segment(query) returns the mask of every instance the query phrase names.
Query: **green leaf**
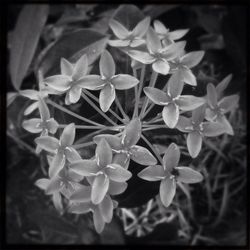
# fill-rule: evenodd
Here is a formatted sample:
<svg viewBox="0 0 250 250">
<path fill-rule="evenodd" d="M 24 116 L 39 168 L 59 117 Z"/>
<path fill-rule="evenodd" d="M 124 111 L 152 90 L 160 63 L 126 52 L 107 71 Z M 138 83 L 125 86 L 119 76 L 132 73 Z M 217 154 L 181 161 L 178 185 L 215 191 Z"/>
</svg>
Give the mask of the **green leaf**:
<svg viewBox="0 0 250 250">
<path fill-rule="evenodd" d="M 16 90 L 19 90 L 22 82 L 25 76 L 33 58 L 40 36 L 47 19 L 49 9 L 49 5 L 25 5 L 21 11 L 19 16 L 14 30 L 12 34 L 10 44 L 11 44 L 10 53 L 10 62 L 9 67 L 11 80 Z"/>
<path fill-rule="evenodd" d="M 41 55 L 36 64 L 36 73 L 40 69 L 44 76 L 52 75 L 59 72 L 60 61 L 62 57 L 68 60 L 72 63 L 75 63 L 83 54 L 87 54 L 88 60 L 90 66 L 100 55 L 106 47 L 108 41 L 108 37 L 96 31 L 89 29 L 81 29 L 67 34 L 58 39 L 54 44 L 48 46 Z"/>
<path fill-rule="evenodd" d="M 137 6 L 128 4 L 122 4 L 124 5 L 120 5 L 113 15 L 113 19 L 117 20 L 119 22 L 123 25 L 129 30 L 131 30 L 144 18 L 144 14 L 143 13 Z"/>
</svg>

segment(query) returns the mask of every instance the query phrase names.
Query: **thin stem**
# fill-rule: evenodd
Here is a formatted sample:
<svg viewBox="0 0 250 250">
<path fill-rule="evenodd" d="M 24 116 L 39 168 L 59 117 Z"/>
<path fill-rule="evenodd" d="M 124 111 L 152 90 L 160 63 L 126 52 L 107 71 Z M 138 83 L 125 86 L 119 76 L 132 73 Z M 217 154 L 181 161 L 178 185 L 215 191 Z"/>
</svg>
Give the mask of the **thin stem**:
<svg viewBox="0 0 250 250">
<path fill-rule="evenodd" d="M 141 71 L 140 79 L 139 84 L 139 88 L 135 101 L 135 106 L 133 116 L 133 118 L 138 116 L 138 108 L 141 94 L 143 86 L 145 76 L 146 66 L 147 65 L 143 65 Z"/>
<path fill-rule="evenodd" d="M 147 127 L 143 128 L 142 131 L 147 131 L 161 128 L 166 128 L 167 129 L 169 128 L 165 125 L 155 125 L 157 126 Z"/>
<path fill-rule="evenodd" d="M 153 71 L 151 77 L 149 85 L 149 87 L 154 87 L 155 84 L 158 76 L 158 72 L 157 74 L 155 71 Z M 140 117 L 141 119 L 144 115 L 144 113 L 147 107 L 149 100 L 147 96 L 145 96 L 145 99 L 140 113 Z"/>
<path fill-rule="evenodd" d="M 64 112 L 78 119 L 91 124 L 98 126 L 103 126 L 102 124 L 92 121 L 75 113 L 61 106 L 49 99 L 48 98 L 47 103 Z"/>
<path fill-rule="evenodd" d="M 82 90 L 82 91 L 91 98 L 98 103 L 99 103 L 99 99 L 94 95 L 92 93 L 85 89 Z M 109 112 L 122 123 L 124 123 L 123 119 L 116 114 L 112 109 L 111 111 L 111 107 L 108 111 Z"/>
<path fill-rule="evenodd" d="M 153 107 L 154 107 L 155 103 L 151 103 L 151 104 L 147 110 L 145 112 L 143 116 L 144 119 L 149 112 L 150 112 Z"/>
<path fill-rule="evenodd" d="M 160 155 L 156 150 L 153 145 L 149 142 L 143 134 L 141 134 L 141 137 L 150 148 L 153 152 L 161 164 L 163 165 L 163 163 L 162 159 Z"/>
<path fill-rule="evenodd" d="M 97 107 L 95 103 L 93 103 L 83 92 L 81 95 L 89 104 L 90 105 L 102 116 L 109 122 L 113 125 L 116 126 L 117 124 L 110 119 L 101 109 Z"/>
<path fill-rule="evenodd" d="M 122 107 L 120 102 L 117 96 L 116 95 L 115 102 L 116 104 L 121 113 L 125 120 L 129 121 L 130 119 L 129 118 Z"/>
<path fill-rule="evenodd" d="M 88 142 L 80 144 L 73 145 L 74 150 L 75 149 L 78 149 L 90 146 L 95 144 L 95 142 L 93 141 L 89 141 L 91 142 Z"/>
<path fill-rule="evenodd" d="M 75 128 L 78 129 L 95 129 L 100 130 L 104 129 L 108 130 L 119 131 L 119 130 L 124 128 L 124 125 L 110 126 L 104 126 L 106 125 L 98 126 L 91 126 L 79 125 L 75 125 Z M 59 128 L 64 128 L 68 125 L 66 124 L 61 124 L 60 123 Z"/>
</svg>

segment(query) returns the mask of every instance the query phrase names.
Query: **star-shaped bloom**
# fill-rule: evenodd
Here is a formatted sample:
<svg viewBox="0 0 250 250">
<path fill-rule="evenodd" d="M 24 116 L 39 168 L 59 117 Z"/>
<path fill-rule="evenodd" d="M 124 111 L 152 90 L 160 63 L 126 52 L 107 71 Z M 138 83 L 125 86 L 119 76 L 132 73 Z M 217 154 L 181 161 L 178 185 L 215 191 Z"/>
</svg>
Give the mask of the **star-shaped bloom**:
<svg viewBox="0 0 250 250">
<path fill-rule="evenodd" d="M 113 46 L 114 47 L 126 47 L 128 46 L 133 47 L 137 47 L 145 43 L 145 41 L 143 38 L 147 31 L 149 27 L 150 23 L 150 17 L 146 17 L 136 25 L 132 31 L 130 31 L 119 22 L 113 19 L 112 18 L 109 24 L 109 25 L 113 32 L 117 37 L 119 39 L 113 40 L 109 40 L 109 45 Z"/>
<path fill-rule="evenodd" d="M 201 149 L 202 145 L 202 141 L 203 137 L 215 137 L 225 133 L 225 127 L 223 124 L 216 122 L 203 122 L 205 115 L 205 110 L 206 106 L 204 105 L 192 111 L 192 116 L 193 117 L 189 118 L 182 116 L 180 116 L 176 128 L 181 131 L 184 132 L 188 133 L 187 140 L 187 146 L 190 156 L 193 158 L 197 157 Z"/>
<path fill-rule="evenodd" d="M 142 146 L 136 145 L 140 138 L 141 134 L 141 123 L 139 119 L 135 118 L 128 123 L 124 129 L 121 138 L 115 135 L 107 134 L 96 135 L 93 139 L 97 144 L 103 137 L 109 144 L 113 152 L 115 152 L 113 162 L 117 163 L 121 165 L 127 169 L 129 165 L 130 159 L 131 159 L 137 163 L 143 165 L 155 165 L 157 162 L 156 158 L 151 154 L 149 150 Z"/>
<path fill-rule="evenodd" d="M 152 28 L 149 28 L 148 32 L 147 33 L 146 42 L 148 50 L 149 51 L 130 50 L 127 52 L 129 56 L 133 58 L 135 60 L 140 62 L 144 64 L 152 64 L 152 67 L 154 71 L 161 74 L 166 75 L 169 73 L 170 69 L 169 61 L 173 60 L 174 59 L 183 53 L 184 48 L 186 44 L 187 43 L 183 41 L 171 44 L 168 46 L 163 46 L 161 42 L 161 40 L 156 33 Z"/>
<path fill-rule="evenodd" d="M 219 102 L 218 97 L 219 92 L 218 89 L 213 84 L 209 83 L 207 86 L 207 97 L 208 107 L 206 110 L 206 114 L 205 118 L 210 121 L 215 121 L 220 123 L 224 125 L 227 133 L 230 135 L 234 135 L 234 132 L 232 127 L 225 115 L 227 113 L 231 111 L 238 105 L 239 99 L 239 95 L 236 94 L 224 97 Z"/>
<path fill-rule="evenodd" d="M 61 60 L 61 74 L 48 77 L 44 79 L 44 83 L 50 88 L 56 92 L 53 94 L 57 94 L 60 95 L 66 93 L 65 100 L 65 104 L 67 105 L 78 102 L 81 96 L 82 87 L 80 85 L 81 81 L 85 81 L 85 77 L 87 77 L 90 75 L 87 75 L 88 71 L 88 60 L 87 55 L 84 54 L 84 55 L 80 57 L 78 61 L 74 64 L 71 63 L 67 60 L 63 58 Z"/>
<path fill-rule="evenodd" d="M 180 39 L 184 36 L 186 35 L 189 30 L 190 29 L 181 29 L 173 31 L 170 32 L 170 30 L 166 28 L 164 24 L 158 20 L 155 20 L 154 23 L 154 28 L 157 34 L 160 38 L 164 44 L 164 45 L 168 45 L 174 43 L 174 41 Z"/>
<path fill-rule="evenodd" d="M 179 79 L 185 83 L 190 85 L 192 86 L 196 86 L 197 84 L 196 78 L 192 72 L 191 69 L 192 68 L 198 64 L 202 59 L 204 56 L 204 51 L 195 51 L 176 57 L 171 63 L 171 72 L 174 74 L 178 75 Z"/>
<path fill-rule="evenodd" d="M 91 190 L 89 186 L 84 186 L 80 188 L 80 190 L 75 193 L 70 197 L 71 203 L 67 211 L 76 214 L 83 214 L 87 213 L 91 211 L 93 215 L 94 226 L 97 232 L 100 233 L 102 232 L 105 226 L 105 223 L 110 223 L 113 217 L 113 210 L 117 205 L 117 203 L 111 199 L 109 195 L 105 195 L 105 196 L 100 203 L 96 204 L 92 203 L 90 199 L 87 198 L 89 198 L 89 194 Z M 83 197 L 79 198 L 79 195 Z M 82 196 L 84 196 L 85 193 L 85 197 Z"/>
<path fill-rule="evenodd" d="M 124 182 L 131 178 L 132 174 L 127 170 L 118 164 L 112 162 L 113 159 L 112 150 L 106 140 L 102 139 L 97 145 L 95 153 L 95 159 L 75 161 L 71 163 L 70 168 L 77 173 L 84 176 L 95 176 L 94 180 L 92 184 L 91 197 L 91 201 L 95 204 L 100 203 L 104 198 L 109 188 L 110 180 L 117 182 Z"/>
<path fill-rule="evenodd" d="M 38 108 L 38 104 L 39 98 L 43 99 L 48 97 L 49 92 L 48 89 L 45 88 L 39 91 L 31 89 L 23 90 L 19 91 L 19 94 L 30 99 L 31 100 L 35 101 L 25 109 L 24 114 L 25 116 L 31 114 L 34 110 Z"/>
<path fill-rule="evenodd" d="M 41 136 L 46 135 L 48 135 L 48 133 L 55 134 L 57 130 L 59 125 L 58 124 L 55 120 L 54 118 L 50 118 L 50 113 L 48 108 L 44 100 L 39 97 L 38 104 L 38 106 L 40 114 L 41 119 L 37 118 L 30 119 L 28 120 L 24 120 L 22 124 L 23 128 L 28 131 L 32 133 L 41 133 Z"/>
<path fill-rule="evenodd" d="M 171 143 L 167 149 L 164 155 L 163 160 L 163 165 L 150 166 L 141 171 L 138 175 L 141 178 L 148 181 L 161 181 L 160 186 L 160 198 L 163 204 L 167 207 L 171 204 L 176 192 L 176 182 L 191 183 L 195 183 L 203 181 L 203 176 L 198 172 L 189 167 L 183 166 L 178 166 L 179 161 L 180 157 L 180 152 L 179 148 L 175 143 Z"/>
<path fill-rule="evenodd" d="M 58 173 L 63 167 L 65 163 L 66 157 L 70 162 L 72 158 L 73 159 L 76 154 L 78 154 L 76 150 L 72 147 L 75 137 L 75 125 L 73 122 L 65 127 L 61 135 L 60 140 L 50 136 L 42 136 L 35 139 L 35 141 L 39 147 L 40 147 L 46 151 L 55 154 L 49 168 L 49 174 L 50 178 L 51 178 L 58 174 Z"/>
<path fill-rule="evenodd" d="M 114 90 L 123 90 L 131 88 L 135 86 L 139 83 L 138 79 L 130 75 L 126 74 L 119 74 L 115 75 L 116 68 L 115 63 L 110 53 L 106 50 L 102 53 L 99 65 L 100 73 L 102 75 L 92 75 L 82 78 L 80 85 L 83 88 L 91 90 L 101 90 L 100 93 L 99 100 L 100 106 L 103 112 L 107 112 L 110 107 L 115 99 L 116 94 Z"/>
<path fill-rule="evenodd" d="M 56 209 L 61 213 L 63 212 L 62 197 L 62 195 L 68 199 L 79 187 L 80 185 L 78 182 L 82 180 L 84 178 L 71 170 L 66 168 L 63 168 L 58 174 L 52 178 L 48 179 L 49 178 L 44 178 L 38 179 L 34 184 L 43 190 L 44 190 L 47 195 L 52 195 L 52 200 Z M 48 159 L 49 165 L 51 164 L 53 159 L 51 157 L 47 157 Z M 77 158 L 79 157 L 75 157 L 75 161 Z"/>
<path fill-rule="evenodd" d="M 163 120 L 169 128 L 174 128 L 178 122 L 179 116 L 179 112 L 180 110 L 184 111 L 188 111 L 193 110 L 197 108 L 205 103 L 205 99 L 200 97 L 196 97 L 191 95 L 180 95 L 184 86 L 179 82 L 175 81 L 176 75 L 172 75 L 168 82 L 167 89 L 167 94 L 163 91 L 156 88 L 148 87 L 144 87 L 144 91 L 148 98 L 156 104 L 159 105 L 164 106 L 162 113 Z"/>
</svg>

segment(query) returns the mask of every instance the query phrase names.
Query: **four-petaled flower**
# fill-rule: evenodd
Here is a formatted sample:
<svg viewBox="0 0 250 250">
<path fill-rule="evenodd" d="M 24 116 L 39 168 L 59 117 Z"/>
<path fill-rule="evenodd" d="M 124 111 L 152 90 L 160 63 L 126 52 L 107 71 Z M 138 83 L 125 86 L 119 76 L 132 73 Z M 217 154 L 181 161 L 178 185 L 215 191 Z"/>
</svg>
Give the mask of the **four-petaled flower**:
<svg viewBox="0 0 250 250">
<path fill-rule="evenodd" d="M 179 80 L 192 86 L 196 86 L 197 85 L 197 81 L 196 78 L 190 69 L 197 65 L 202 59 L 204 56 L 204 51 L 194 51 L 177 57 L 172 61 L 170 62 L 171 66 L 171 73 L 172 73 L 178 76 Z"/>
<path fill-rule="evenodd" d="M 215 121 L 220 123 L 224 125 L 225 129 L 225 132 L 231 135 L 235 135 L 232 127 L 225 115 L 227 113 L 231 111 L 238 105 L 239 97 L 237 94 L 227 96 L 218 101 L 218 96 L 220 92 L 218 90 L 220 88 L 216 88 L 213 84 L 209 83 L 207 86 L 207 96 L 208 108 L 206 109 L 206 113 L 205 118 L 210 121 Z M 217 86 L 221 86 L 223 85 L 219 85 Z"/>
<path fill-rule="evenodd" d="M 160 39 L 156 33 L 152 28 L 149 28 L 149 29 L 147 33 L 146 42 L 148 50 L 148 52 L 144 51 L 134 50 L 130 50 L 127 52 L 129 56 L 138 61 L 144 64 L 152 64 L 152 67 L 154 71 L 161 74 L 166 75 L 169 73 L 170 69 L 169 61 L 173 60 L 174 59 L 183 53 L 184 48 L 186 44 L 187 43 L 183 41 L 171 44 L 168 46 L 163 46 Z"/>
<path fill-rule="evenodd" d="M 55 154 L 49 168 L 49 174 L 50 178 L 58 174 L 58 173 L 63 167 L 65 163 L 66 158 L 70 161 L 74 160 L 74 156 L 79 153 L 72 147 L 75 137 L 75 125 L 76 124 L 72 123 L 65 127 L 61 135 L 60 140 L 50 136 L 42 136 L 35 139 L 35 143 L 36 142 L 38 146 L 47 151 Z"/>
<path fill-rule="evenodd" d="M 135 86 L 139 83 L 139 80 L 132 76 L 127 74 L 119 74 L 115 75 L 115 63 L 110 53 L 106 50 L 102 53 L 99 65 L 101 75 L 90 75 L 82 78 L 80 85 L 83 88 L 91 90 L 101 90 L 100 93 L 99 100 L 100 106 L 103 112 L 107 112 L 110 107 L 115 99 L 116 94 L 115 89 L 119 90 L 123 90 L 131 88 Z"/>
<path fill-rule="evenodd" d="M 54 90 L 54 94 L 58 94 L 60 95 L 64 93 L 66 93 L 65 100 L 65 104 L 67 105 L 78 102 L 81 96 L 82 89 L 80 85 L 81 81 L 84 81 L 85 77 L 87 77 L 88 69 L 88 60 L 87 55 L 84 54 L 84 55 L 79 58 L 75 64 L 71 64 L 69 61 L 63 58 L 61 60 L 61 74 L 48 77 L 44 79 L 44 83 L 48 85 L 48 87 Z"/>
<path fill-rule="evenodd" d="M 84 176 L 95 176 L 94 180 L 92 184 L 91 197 L 91 201 L 95 204 L 100 203 L 104 198 L 109 188 L 110 180 L 117 182 L 124 182 L 131 178 L 132 174 L 127 170 L 118 164 L 112 162 L 113 159 L 112 150 L 106 140 L 102 139 L 97 145 L 95 153 L 95 159 L 74 161 L 70 164 L 70 168 L 77 173 Z"/>
<path fill-rule="evenodd" d="M 96 135 L 93 139 L 97 144 L 103 137 L 109 144 L 115 154 L 114 157 L 113 162 L 119 164 L 127 169 L 129 165 L 130 159 L 131 159 L 137 163 L 143 165 L 154 165 L 158 162 L 152 154 L 151 154 L 149 150 L 144 147 L 136 145 L 140 138 L 141 134 L 141 123 L 139 119 L 135 118 L 129 122 L 126 126 L 123 132 L 121 138 L 115 135 L 107 134 Z"/>
<path fill-rule="evenodd" d="M 186 35 L 189 30 L 190 29 L 181 29 L 173 31 L 170 32 L 169 29 L 167 29 L 163 23 L 158 20 L 155 20 L 154 23 L 154 28 L 157 34 L 164 44 L 164 45 L 168 45 L 174 43 L 174 41 L 179 39 Z"/>
<path fill-rule="evenodd" d="M 105 223 L 110 223 L 112 219 L 113 215 L 113 209 L 117 206 L 117 202 L 111 199 L 111 198 L 107 193 L 104 197 L 100 203 L 96 204 L 92 203 L 90 198 L 91 190 L 90 186 L 83 186 L 83 185 L 69 198 L 71 204 L 69 205 L 68 212 L 76 214 L 83 214 L 87 213 L 91 211 L 93 215 L 94 226 L 97 232 L 100 233 L 104 230 Z"/>
<path fill-rule="evenodd" d="M 109 24 L 109 25 L 113 32 L 119 39 L 115 40 L 109 40 L 109 45 L 116 47 L 126 47 L 128 46 L 133 47 L 137 47 L 145 43 L 145 41 L 143 37 L 146 33 L 149 27 L 150 23 L 150 17 L 146 17 L 136 25 L 132 31 L 130 31 L 119 22 L 113 19 L 112 18 Z"/>
<path fill-rule="evenodd" d="M 188 133 L 187 140 L 187 146 L 190 156 L 193 158 L 197 157 L 201 149 L 202 145 L 202 138 L 205 137 L 213 137 L 218 136 L 224 133 L 225 133 L 225 127 L 223 124 L 216 122 L 203 122 L 205 115 L 205 110 L 206 106 L 204 105 L 203 105 L 192 112 L 192 116 L 193 117 L 189 118 L 182 116 L 180 116 L 176 128 L 181 131 L 184 132 Z"/>
<path fill-rule="evenodd" d="M 141 178 L 148 181 L 161 181 L 160 186 L 160 198 L 163 204 L 167 207 L 170 205 L 175 195 L 176 189 L 176 182 L 191 183 L 195 183 L 199 182 L 203 180 L 203 176 L 198 172 L 188 167 L 182 166 L 178 166 L 179 161 L 180 157 L 180 151 L 178 147 L 175 143 L 171 143 L 167 149 L 164 155 L 163 160 L 163 165 L 150 166 L 141 171 L 138 175 Z"/>
<path fill-rule="evenodd" d="M 180 95 L 183 88 L 183 84 L 176 79 L 176 75 L 172 75 L 168 82 L 167 89 L 167 93 L 161 90 L 155 88 L 149 87 L 144 87 L 144 91 L 148 98 L 156 104 L 159 105 L 164 106 L 162 113 L 163 120 L 169 128 L 174 128 L 178 122 L 179 116 L 179 110 L 186 111 L 194 110 L 205 103 L 205 99 L 200 97 L 196 97 L 191 95 Z"/>
</svg>

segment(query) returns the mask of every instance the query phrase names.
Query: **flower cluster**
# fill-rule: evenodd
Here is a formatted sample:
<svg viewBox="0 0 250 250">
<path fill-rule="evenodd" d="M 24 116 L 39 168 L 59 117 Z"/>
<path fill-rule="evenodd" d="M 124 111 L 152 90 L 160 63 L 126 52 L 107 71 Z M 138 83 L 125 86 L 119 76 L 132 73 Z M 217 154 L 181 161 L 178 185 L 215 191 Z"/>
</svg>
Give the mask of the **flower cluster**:
<svg viewBox="0 0 250 250">
<path fill-rule="evenodd" d="M 226 117 L 227 113 L 237 106 L 239 99 L 238 95 L 223 97 L 223 92 L 231 79 L 231 74 L 215 87 L 212 83 L 207 84 L 207 94 L 200 97 L 182 94 L 185 84 L 197 87 L 197 81 L 191 69 L 201 61 L 204 55 L 204 51 L 185 52 L 186 41 L 179 41 L 189 30 L 183 30 L 169 31 L 160 21 L 155 20 L 152 28 L 150 25 L 151 19 L 147 16 L 135 26 L 132 30 L 128 30 L 123 24 L 114 19 L 110 20 L 110 27 L 115 37 L 109 41 L 109 45 L 125 53 L 131 60 L 134 67 L 134 75 L 116 73 L 116 67 L 114 59 L 108 50 L 102 52 L 99 62 L 99 69 L 100 75 L 91 74 L 87 54 L 83 55 L 74 63 L 62 58 L 61 63 L 61 74 L 50 76 L 43 80 L 45 88 L 39 91 L 31 90 L 23 90 L 20 94 L 35 101 L 25 112 L 26 116 L 38 107 L 41 117 L 23 121 L 23 128 L 32 133 L 41 134 L 35 139 L 38 154 L 43 150 L 47 152 L 49 165 L 48 172 L 48 177 L 37 180 L 36 185 L 52 196 L 53 203 L 60 213 L 67 212 L 78 214 L 92 212 L 95 229 L 99 234 L 103 231 L 105 224 L 111 222 L 113 215 L 113 210 L 119 205 L 115 196 L 124 192 L 128 186 L 127 182 L 132 176 L 131 160 L 145 167 L 137 176 L 147 181 L 158 181 L 160 199 L 167 208 L 174 199 L 177 182 L 190 183 L 197 183 L 203 180 L 202 174 L 188 166 L 179 165 L 181 154 L 179 147 L 174 143 L 169 144 L 162 159 L 156 149 L 144 135 L 147 130 L 155 129 L 159 126 L 179 131 L 186 134 L 188 152 L 192 158 L 196 158 L 201 150 L 203 137 L 214 137 L 226 133 L 233 136 L 233 130 Z M 64 96 L 67 107 L 78 102 L 86 101 L 106 119 L 112 126 L 91 121 L 80 114 L 76 114 L 52 101 L 48 101 L 50 95 Z M 55 107 L 91 124 L 78 125 L 71 123 L 67 125 L 59 124 L 50 114 L 47 104 L 51 104 Z M 131 88 L 135 88 L 134 104 L 132 112 L 124 111 L 117 95 L 120 90 L 126 91 Z M 74 144 L 77 129 L 96 129 L 97 131 L 91 140 L 82 144 Z M 95 153 L 90 159 L 83 159 L 77 150 L 90 145 L 95 145 Z M 146 116 L 155 104 L 163 107 L 161 114 L 146 120 Z M 156 87 L 157 79 L 159 74 L 166 78 L 165 88 L 161 89 Z M 119 118 L 119 113 L 111 109 L 115 102 L 120 112 L 126 119 Z M 146 86 L 145 71 L 152 72 L 150 81 Z M 90 91 L 100 91 L 99 99 Z M 139 69 L 141 76 L 139 81 L 136 74 Z M 110 113 L 114 115 L 113 119 L 106 115 Z M 142 141 L 147 144 L 147 148 L 142 146 Z M 56 132 L 63 128 L 59 136 Z M 98 105 L 91 101 L 90 96 Z M 144 91 L 145 97 L 140 97 Z M 147 107 L 150 101 L 152 106 Z"/>
</svg>

